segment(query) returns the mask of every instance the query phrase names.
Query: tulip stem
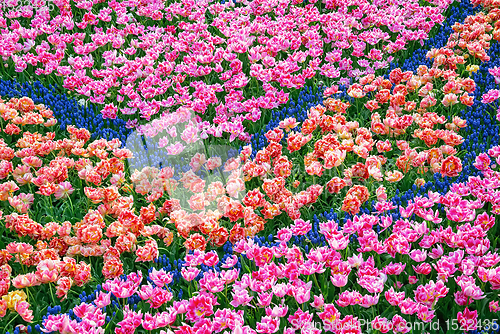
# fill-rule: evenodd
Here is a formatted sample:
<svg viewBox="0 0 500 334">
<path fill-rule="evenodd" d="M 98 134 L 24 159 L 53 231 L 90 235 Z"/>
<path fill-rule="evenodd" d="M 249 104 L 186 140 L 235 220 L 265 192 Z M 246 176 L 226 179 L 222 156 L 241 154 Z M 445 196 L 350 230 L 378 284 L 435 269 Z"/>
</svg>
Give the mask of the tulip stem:
<svg viewBox="0 0 500 334">
<path fill-rule="evenodd" d="M 320 292 L 323 296 L 322 288 L 321 290 L 320 284 L 319 286 L 316 276 L 316 273 L 314 273 L 313 274 L 312 273 L 313 279 L 316 285 L 320 291 Z"/>
<path fill-rule="evenodd" d="M 56 304 L 53 292 L 52 286 L 52 282 L 47 283 L 49 284 L 49 287 L 52 300 L 54 306 Z"/>
<path fill-rule="evenodd" d="M 6 332 L 8 328 L 9 325 L 17 318 L 18 314 L 19 313 L 15 313 L 14 317 L 10 320 L 4 328 L 4 332 Z"/>
<path fill-rule="evenodd" d="M 75 218 L 73 205 L 72 202 L 70 195 L 68 193 L 68 198 L 70 205 L 71 210 L 72 218 Z"/>
<path fill-rule="evenodd" d="M 30 291 L 30 287 L 26 287 L 27 297 L 28 303 L 32 304 L 30 303 L 30 299 L 33 303 L 34 299 Z"/>
<path fill-rule="evenodd" d="M 46 211 L 50 211 L 50 213 L 49 217 L 52 222 L 54 220 L 53 215 L 54 217 L 54 211 L 52 203 L 51 196 L 50 198 L 51 195 L 47 196 L 44 196 L 47 207 L 51 208 L 50 209 Z"/>
</svg>

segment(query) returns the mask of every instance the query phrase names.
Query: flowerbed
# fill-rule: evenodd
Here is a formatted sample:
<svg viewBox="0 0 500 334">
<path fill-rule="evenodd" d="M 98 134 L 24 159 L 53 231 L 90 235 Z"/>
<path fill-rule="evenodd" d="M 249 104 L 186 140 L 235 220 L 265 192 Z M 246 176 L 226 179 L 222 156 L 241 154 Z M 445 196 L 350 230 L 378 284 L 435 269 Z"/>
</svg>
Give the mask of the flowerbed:
<svg viewBox="0 0 500 334">
<path fill-rule="evenodd" d="M 147 285 L 142 283 L 142 273 L 133 274 L 107 282 L 67 315 L 50 315 L 45 322 L 47 330 L 93 331 L 105 325 L 106 309 L 123 308 L 123 320 L 116 323 L 115 332 L 128 333 L 140 326 L 148 330 L 170 327 L 178 328 L 177 332 L 226 329 L 236 332 L 277 332 L 279 328 L 286 333 L 305 331 L 322 332 L 313 325 L 313 317 L 321 322 L 324 330 L 347 329 L 361 334 L 361 325 L 375 313 L 371 320 L 371 327 L 405 333 L 409 331 L 408 322 L 419 320 L 426 323 L 439 319 L 445 324 L 450 312 L 457 316 L 459 326 L 471 330 L 477 327 L 478 310 L 472 311 L 471 306 L 481 311 L 483 319 L 492 319 L 498 310 L 498 301 L 485 299 L 487 293 L 498 288 L 495 269 L 500 258 L 487 250 L 497 244 L 495 218 L 486 213 L 499 207 L 497 192 L 499 173 L 493 160 L 500 155 L 498 146 L 477 157 L 475 165 L 485 177 L 471 177 L 467 183 L 456 184 L 446 195 L 430 192 L 426 196 L 417 198 L 400 211 L 403 218 L 395 221 L 381 209 L 373 215 L 362 215 L 346 222 L 342 227 L 331 221 L 313 225 L 298 218 L 291 227 L 278 230 L 276 244 L 271 247 L 257 244 L 250 240 L 240 240 L 232 251 L 241 258 L 228 251 L 222 260 L 213 252 L 196 251 L 187 255 L 182 263 L 182 270 L 168 273 L 168 268 L 151 268 Z M 327 240 L 327 246 L 304 250 L 289 242 L 291 237 L 305 235 L 313 229 Z M 134 305 L 134 309 L 146 309 L 146 302 L 152 310 L 145 314 L 131 310 L 129 304 Z M 200 275 L 202 267 L 204 272 L 195 285 L 198 292 L 192 292 L 194 278 Z M 355 233 L 357 242 L 349 243 L 349 237 Z M 183 291 L 188 291 L 189 298 L 182 299 Z M 171 300 L 174 305 L 164 308 Z M 477 272 L 477 279 L 470 275 Z M 365 253 L 373 254 L 365 259 Z"/>
<path fill-rule="evenodd" d="M 136 127 L 160 113 L 160 108 L 181 109 L 186 106 L 203 116 L 195 119 L 200 136 L 230 134 L 229 139 L 249 140 L 248 125 L 259 120 L 263 110 L 272 109 L 287 102 L 291 89 L 303 87 L 306 81 L 318 75 L 348 84 L 348 78 L 373 73 L 390 62 L 394 53 L 411 43 L 424 40 L 433 26 L 445 20 L 442 13 L 452 1 L 431 1 L 422 7 L 418 1 L 381 3 L 375 6 L 369 2 L 296 2 L 267 3 L 241 2 L 213 3 L 206 1 L 165 4 L 161 1 L 139 2 L 52 2 L 52 11 L 39 2 L 30 6 L 9 2 L 2 6 L 3 27 L 7 29 L 2 38 L 2 55 L 6 66 L 10 66 L 9 76 L 18 71 L 28 76 L 47 75 L 65 88 L 88 97 L 91 102 L 107 104 L 102 110 L 103 117 L 114 119 L 118 116 L 128 119 L 127 127 Z M 162 122 L 153 122 L 154 126 L 142 126 L 137 129 L 148 136 L 163 131 Z"/>
<path fill-rule="evenodd" d="M 495 217 L 500 211 L 497 193 L 499 147 L 497 118 L 498 44 L 499 3 L 482 1 L 475 14 L 469 13 L 462 23 L 449 24 L 454 32 L 436 47 L 426 49 L 427 60 L 403 61 L 411 56 L 412 40 L 424 42 L 435 21 L 442 22 L 450 2 L 402 5 L 398 3 L 277 3 L 253 2 L 216 4 L 211 2 L 159 4 L 153 1 L 136 3 L 55 3 L 53 8 L 37 4 L 35 26 L 25 29 L 31 10 L 13 2 L 3 6 L 5 22 L 4 46 L 23 35 L 27 42 L 3 51 L 7 77 L 13 61 L 23 81 L 34 73 L 54 82 L 49 91 L 41 85 L 5 83 L 1 88 L 10 96 L 1 102 L 0 198 L 3 238 L 0 243 L 0 326 L 5 332 L 126 333 L 149 331 L 160 333 L 309 333 L 420 332 L 414 326 L 419 323 L 432 333 L 499 329 L 493 320 L 498 309 L 496 273 L 498 261 Z M 267 129 L 238 151 L 238 144 L 271 118 L 263 111 L 288 102 L 288 111 L 274 112 Z M 91 104 L 62 97 L 53 98 L 60 86 L 90 97 Z M 100 117 L 94 119 L 94 102 L 105 104 Z M 298 91 L 307 82 L 321 86 Z M 116 100 L 126 113 L 118 118 Z M 308 107 L 300 114 L 295 107 L 305 103 Z M 402 66 L 389 65 L 394 56 Z M 200 26 L 188 21 L 202 19 Z"/>
</svg>

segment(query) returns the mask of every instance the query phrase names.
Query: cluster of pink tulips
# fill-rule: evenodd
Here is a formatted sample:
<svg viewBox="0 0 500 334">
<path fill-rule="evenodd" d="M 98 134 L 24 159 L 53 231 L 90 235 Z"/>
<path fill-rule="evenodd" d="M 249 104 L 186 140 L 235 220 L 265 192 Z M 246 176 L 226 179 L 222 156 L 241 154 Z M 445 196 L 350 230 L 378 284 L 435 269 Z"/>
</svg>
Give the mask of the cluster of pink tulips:
<svg viewBox="0 0 500 334">
<path fill-rule="evenodd" d="M 423 42 L 432 28 L 444 20 L 443 12 L 453 0 L 436 0 L 422 5 L 417 0 L 373 3 L 369 1 L 310 1 L 307 5 L 300 1 L 270 1 L 218 2 L 186 0 L 168 3 L 159 0 L 145 1 L 53 1 L 54 11 L 41 2 L 32 0 L 29 7 L 10 0 L 0 7 L 0 27 L 6 30 L 0 37 L 0 52 L 7 70 L 12 67 L 19 73 L 56 78 L 66 89 L 84 96 L 94 103 L 103 104 L 102 113 L 105 118 L 123 117 L 129 121 L 127 126 L 136 127 L 163 114 L 186 108 L 200 115 L 189 122 L 199 133 L 199 137 L 229 135 L 231 139 L 250 140 L 247 125 L 260 119 L 261 113 L 287 103 L 290 91 L 305 86 L 306 81 L 319 76 L 348 85 L 350 80 L 386 67 L 395 53 L 416 42 Z M 149 132 L 139 126 L 139 131 Z M 159 131 L 165 129 L 159 124 Z"/>
</svg>

